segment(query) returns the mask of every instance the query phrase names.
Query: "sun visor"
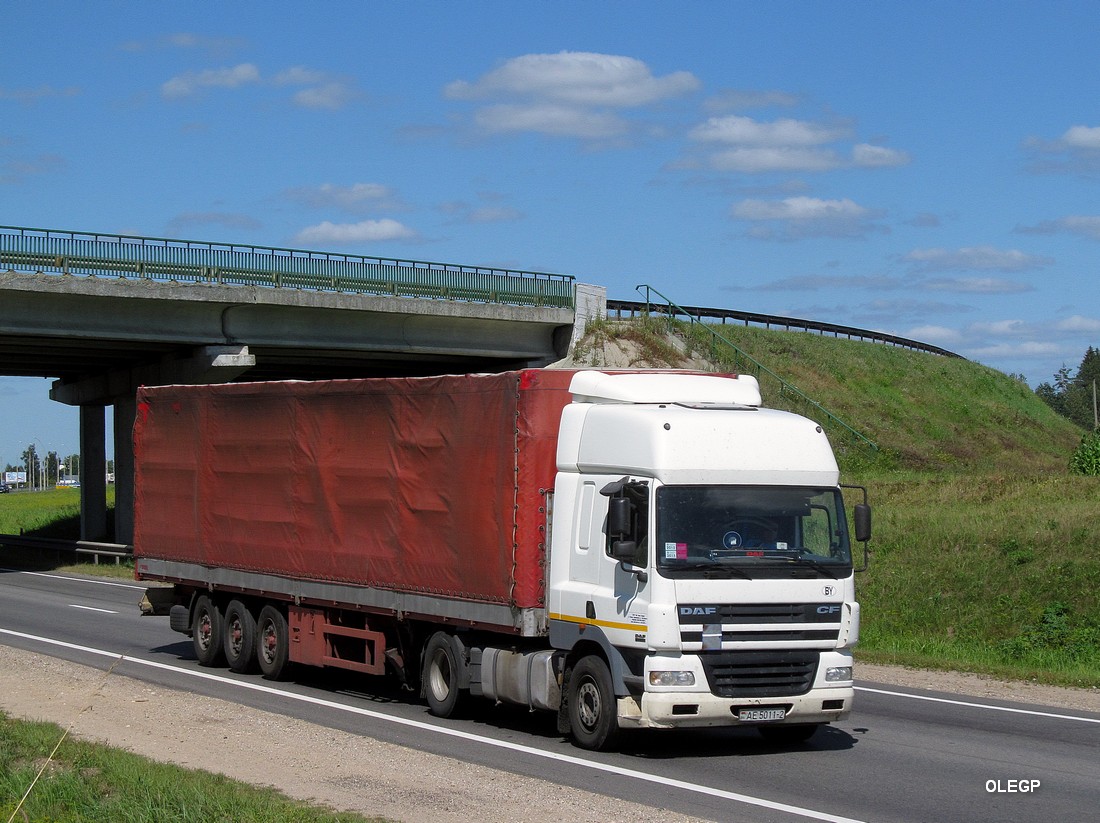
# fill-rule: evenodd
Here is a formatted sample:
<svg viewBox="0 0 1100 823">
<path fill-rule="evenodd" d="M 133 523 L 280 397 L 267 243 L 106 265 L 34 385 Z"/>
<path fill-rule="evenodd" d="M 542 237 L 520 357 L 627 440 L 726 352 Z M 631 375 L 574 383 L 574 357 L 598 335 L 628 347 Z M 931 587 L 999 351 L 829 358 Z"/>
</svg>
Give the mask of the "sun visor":
<svg viewBox="0 0 1100 823">
<path fill-rule="evenodd" d="M 730 406 L 760 406 L 762 402 L 758 380 L 752 375 L 726 375 L 674 372 L 607 373 L 593 370 L 576 372 L 570 384 L 570 390 L 576 403 L 659 403 L 700 404 Z"/>
</svg>

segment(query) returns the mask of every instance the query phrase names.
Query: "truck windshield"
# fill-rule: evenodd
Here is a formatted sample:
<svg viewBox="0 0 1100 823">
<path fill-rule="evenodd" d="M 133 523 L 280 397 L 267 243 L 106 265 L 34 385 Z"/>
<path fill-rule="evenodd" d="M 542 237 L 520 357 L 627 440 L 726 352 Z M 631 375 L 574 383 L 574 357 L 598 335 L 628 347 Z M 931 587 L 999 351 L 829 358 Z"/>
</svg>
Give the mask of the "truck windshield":
<svg viewBox="0 0 1100 823">
<path fill-rule="evenodd" d="M 724 571 L 735 576 L 757 575 L 757 571 L 799 568 L 810 576 L 843 577 L 851 570 L 851 553 L 842 495 L 837 488 L 750 486 L 663 486 L 656 492 L 657 569 L 668 576 L 707 576 Z"/>
</svg>

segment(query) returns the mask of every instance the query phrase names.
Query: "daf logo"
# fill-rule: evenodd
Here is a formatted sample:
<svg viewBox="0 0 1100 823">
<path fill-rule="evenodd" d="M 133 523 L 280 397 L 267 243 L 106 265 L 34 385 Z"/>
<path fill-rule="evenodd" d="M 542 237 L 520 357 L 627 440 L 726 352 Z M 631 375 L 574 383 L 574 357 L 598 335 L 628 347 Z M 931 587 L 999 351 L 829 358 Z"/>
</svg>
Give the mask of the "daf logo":
<svg viewBox="0 0 1100 823">
<path fill-rule="evenodd" d="M 685 616 L 703 616 L 716 614 L 718 610 L 717 607 L 711 606 L 704 607 L 700 606 L 690 607 L 692 606 L 682 606 L 679 610 L 680 615 Z"/>
<path fill-rule="evenodd" d="M 842 607 L 839 605 L 822 605 L 817 607 L 817 613 L 823 615 L 834 614 L 839 613 Z"/>
</svg>

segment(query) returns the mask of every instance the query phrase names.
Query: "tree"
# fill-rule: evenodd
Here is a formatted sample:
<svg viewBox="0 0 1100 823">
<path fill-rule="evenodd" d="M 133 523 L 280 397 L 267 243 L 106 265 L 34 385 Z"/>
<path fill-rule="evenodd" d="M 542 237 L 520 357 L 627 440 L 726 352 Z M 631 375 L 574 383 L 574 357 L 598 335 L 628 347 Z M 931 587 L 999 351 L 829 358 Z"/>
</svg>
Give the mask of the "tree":
<svg viewBox="0 0 1100 823">
<path fill-rule="evenodd" d="M 1044 383 L 1037 387 L 1036 394 L 1054 410 L 1086 429 L 1091 430 L 1096 427 L 1093 400 L 1094 385 L 1100 386 L 1100 349 L 1090 346 L 1083 357 L 1080 367 L 1075 375 L 1071 375 L 1069 368 L 1063 365 L 1054 378 L 1054 384 Z"/>
</svg>

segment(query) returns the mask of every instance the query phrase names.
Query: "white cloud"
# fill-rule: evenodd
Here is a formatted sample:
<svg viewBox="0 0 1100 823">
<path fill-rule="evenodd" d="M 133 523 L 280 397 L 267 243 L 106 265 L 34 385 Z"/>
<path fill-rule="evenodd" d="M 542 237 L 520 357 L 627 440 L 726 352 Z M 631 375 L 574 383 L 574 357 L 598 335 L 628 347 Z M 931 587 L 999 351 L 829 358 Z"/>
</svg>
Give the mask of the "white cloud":
<svg viewBox="0 0 1100 823">
<path fill-rule="evenodd" d="M 168 80 L 161 87 L 161 95 L 168 99 L 182 99 L 192 97 L 207 89 L 214 88 L 233 89 L 265 83 L 277 87 L 304 87 L 292 94 L 291 101 L 296 105 L 304 108 L 333 110 L 340 109 L 357 96 L 354 84 L 347 80 L 330 76 L 323 72 L 303 66 L 295 66 L 282 71 L 265 81 L 256 65 L 249 63 L 243 63 L 233 67 L 182 73 Z"/>
<path fill-rule="evenodd" d="M 863 168 L 883 168 L 907 165 L 910 161 L 910 156 L 905 152 L 869 144 L 857 144 L 852 151 L 852 161 L 855 166 Z"/>
<path fill-rule="evenodd" d="M 997 278 L 961 277 L 959 278 L 937 278 L 926 281 L 922 286 L 929 290 L 958 293 L 991 295 L 1000 294 L 1014 294 L 1034 291 L 1033 287 L 1027 284 Z"/>
<path fill-rule="evenodd" d="M 793 240 L 806 237 L 861 237 L 882 229 L 874 225 L 873 220 L 879 215 L 849 199 L 827 200 L 803 196 L 777 200 L 745 199 L 731 208 L 731 218 L 756 223 L 748 232 L 749 237 L 768 240 Z"/>
<path fill-rule="evenodd" d="M 682 71 L 655 78 L 644 62 L 630 57 L 592 53 L 562 51 L 557 54 L 531 54 L 510 59 L 475 82 L 455 81 L 445 88 L 445 95 L 453 99 L 475 100 L 505 96 L 515 96 L 584 106 L 633 107 L 650 104 L 691 92 L 698 88 L 699 81 L 688 72 Z"/>
<path fill-rule="evenodd" d="M 294 201 L 313 208 L 335 208 L 350 212 L 359 212 L 378 209 L 403 208 L 400 199 L 390 187 L 379 183 L 356 183 L 349 186 L 341 186 L 329 183 L 313 187 L 302 187 L 286 190 L 284 195 Z"/>
<path fill-rule="evenodd" d="M 716 171 L 754 174 L 772 172 L 821 172 L 844 168 L 888 168 L 907 164 L 911 159 L 906 152 L 866 143 L 855 144 L 848 154 L 838 145 L 851 135 L 850 126 L 842 123 L 820 123 L 796 118 L 782 118 L 771 121 L 762 121 L 740 115 L 726 115 L 709 118 L 689 132 L 689 138 L 701 146 L 697 151 L 706 158 L 701 162 L 688 160 L 678 164 L 684 168 L 706 166 Z"/>
<path fill-rule="evenodd" d="M 970 330 L 975 333 L 987 336 L 1015 338 L 1030 336 L 1033 332 L 1033 328 L 1023 321 L 1014 319 L 979 322 L 970 325 Z"/>
<path fill-rule="evenodd" d="M 210 56 L 223 57 L 245 45 L 243 40 L 232 38 L 221 38 L 199 35 L 189 32 L 176 32 L 151 41 L 135 40 L 124 42 L 120 47 L 122 51 L 139 53 L 155 49 L 169 48 L 174 49 L 201 50 Z"/>
<path fill-rule="evenodd" d="M 1031 341 L 1016 343 L 998 343 L 973 346 L 965 350 L 966 355 L 974 359 L 1009 359 L 1039 357 L 1047 357 L 1057 354 L 1061 351 L 1061 346 L 1053 342 Z"/>
<path fill-rule="evenodd" d="M 690 73 L 681 70 L 658 78 L 644 62 L 631 57 L 581 52 L 563 52 L 556 54 L 530 54 L 510 59 L 474 82 L 459 80 L 445 86 L 444 95 L 451 100 L 484 101 L 488 104 L 474 113 L 474 122 L 487 133 L 529 132 L 554 136 L 598 140 L 621 136 L 630 130 L 630 123 L 621 115 L 625 110 L 648 106 L 696 91 L 700 82 Z"/>
<path fill-rule="evenodd" d="M 1015 231 L 1021 234 L 1051 235 L 1063 232 L 1074 234 L 1092 239 L 1100 240 L 1100 216 L 1075 215 L 1052 220 L 1045 220 L 1033 226 L 1025 227 L 1018 226 Z"/>
<path fill-rule="evenodd" d="M 737 148 L 710 153 L 708 166 L 717 171 L 751 173 L 774 172 L 799 172 L 806 171 L 815 172 L 826 171 L 837 168 L 841 165 L 840 159 L 831 151 L 814 148 L 777 146 L 769 147 Z"/>
<path fill-rule="evenodd" d="M 532 132 L 561 137 L 577 137 L 587 139 L 603 139 L 623 135 L 628 129 L 627 123 L 611 113 L 551 104 L 517 105 L 500 104 L 480 109 L 475 115 L 475 122 L 486 131 L 494 133 L 513 132 Z"/>
<path fill-rule="evenodd" d="M 1073 126 L 1062 135 L 1062 142 L 1065 146 L 1077 149 L 1100 150 L 1100 127 Z"/>
<path fill-rule="evenodd" d="M 1100 127 L 1093 127 L 1082 125 L 1074 125 L 1069 128 L 1058 138 L 1054 140 L 1032 137 L 1024 141 L 1024 148 L 1033 156 L 1029 167 L 1033 172 L 1044 173 L 1066 173 L 1090 176 L 1100 172 Z"/>
<path fill-rule="evenodd" d="M 957 344 L 963 341 L 964 337 L 958 330 L 938 325 L 923 325 L 908 330 L 904 336 L 914 340 L 945 346 Z"/>
<path fill-rule="evenodd" d="M 1059 321 L 1055 324 L 1055 328 L 1059 331 L 1072 332 L 1080 332 L 1092 334 L 1100 333 L 1100 319 L 1086 317 L 1079 315 L 1074 315 Z"/>
<path fill-rule="evenodd" d="M 990 270 L 1016 272 L 1039 269 L 1049 265 L 1053 262 L 1050 258 L 1026 254 L 1018 250 L 1000 250 L 990 246 L 979 246 L 954 249 L 937 248 L 923 249 L 916 249 L 904 255 L 901 259 L 905 262 L 913 263 L 916 269 L 925 272 L 955 270 Z"/>
<path fill-rule="evenodd" d="M 781 201 L 745 200 L 733 207 L 732 215 L 740 219 L 751 220 L 813 220 L 842 218 L 846 219 L 859 218 L 866 216 L 868 211 L 850 199 L 836 200 L 825 200 L 803 196 L 787 198 Z"/>
<path fill-rule="evenodd" d="M 378 220 L 367 220 L 351 224 L 334 224 L 328 221 L 303 229 L 295 237 L 296 242 L 303 244 L 353 244 L 373 242 L 411 239 L 417 236 L 415 232 L 396 220 L 385 218 Z"/>
<path fill-rule="evenodd" d="M 303 66 L 294 66 L 275 75 L 271 82 L 277 86 L 306 86 L 292 95 L 292 102 L 301 107 L 315 109 L 340 110 L 358 95 L 353 84 L 350 80 L 333 77 L 321 71 Z"/>
<path fill-rule="evenodd" d="M 295 66 L 277 73 L 272 81 L 277 85 L 297 85 L 295 86 L 318 84 L 325 80 L 326 76 L 323 72 L 303 66 Z"/>
<path fill-rule="evenodd" d="M 337 110 L 341 109 L 356 96 L 354 92 L 348 85 L 340 81 L 332 80 L 311 88 L 300 90 L 293 95 L 292 100 L 296 105 L 306 108 L 315 109 Z"/>
<path fill-rule="evenodd" d="M 172 78 L 161 85 L 161 95 L 172 100 L 191 96 L 207 88 L 235 88 L 260 82 L 260 73 L 257 67 L 250 63 L 243 63 L 230 68 L 210 69 L 198 72 L 187 72 Z"/>
<path fill-rule="evenodd" d="M 693 129 L 689 136 L 697 141 L 760 146 L 814 146 L 836 141 L 846 135 L 847 130 L 827 127 L 809 122 L 787 118 L 765 123 L 741 116 L 731 115 L 723 117 L 714 117 Z"/>
</svg>

